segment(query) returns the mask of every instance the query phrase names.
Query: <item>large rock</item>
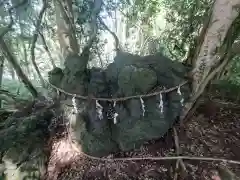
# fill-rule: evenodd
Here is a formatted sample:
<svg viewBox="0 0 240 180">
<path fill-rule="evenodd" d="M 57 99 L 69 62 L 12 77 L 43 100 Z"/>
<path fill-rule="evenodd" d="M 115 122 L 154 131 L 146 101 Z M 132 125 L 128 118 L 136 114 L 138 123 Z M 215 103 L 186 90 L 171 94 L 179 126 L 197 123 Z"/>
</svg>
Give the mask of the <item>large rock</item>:
<svg viewBox="0 0 240 180">
<path fill-rule="evenodd" d="M 185 85 L 180 88 L 181 96 L 177 90 L 167 93 L 158 94 L 150 97 L 134 98 L 128 100 L 112 102 L 91 100 L 91 97 L 85 100 L 80 98 L 76 101 L 78 111 L 76 115 L 69 109 L 65 113 L 71 116 L 72 126 L 73 133 L 75 137 L 76 142 L 82 146 L 82 150 L 87 153 L 92 155 L 99 156 L 106 155 L 112 152 L 119 151 L 125 151 L 140 147 L 145 141 L 158 138 L 164 135 L 173 124 L 179 115 L 182 108 L 182 100 L 187 100 L 190 93 L 189 85 Z M 174 62 L 160 54 L 152 55 L 143 57 L 126 53 L 119 53 L 111 64 L 104 70 L 95 68 L 91 69 L 81 68 L 85 64 L 81 61 L 81 57 L 77 60 L 73 60 L 73 66 L 68 59 L 68 65 L 63 71 L 62 81 L 59 83 L 64 90 L 70 92 L 85 96 L 104 97 L 113 98 L 148 94 L 155 89 L 161 90 L 161 89 L 174 87 L 185 81 L 184 76 L 190 69 L 178 62 Z M 116 123 L 112 117 L 115 112 L 118 114 Z M 64 105 L 72 106 L 71 101 L 72 97 L 69 97 L 69 101 Z M 160 102 L 163 102 L 163 108 L 160 107 Z M 70 70 L 77 67 L 78 69 Z"/>
</svg>

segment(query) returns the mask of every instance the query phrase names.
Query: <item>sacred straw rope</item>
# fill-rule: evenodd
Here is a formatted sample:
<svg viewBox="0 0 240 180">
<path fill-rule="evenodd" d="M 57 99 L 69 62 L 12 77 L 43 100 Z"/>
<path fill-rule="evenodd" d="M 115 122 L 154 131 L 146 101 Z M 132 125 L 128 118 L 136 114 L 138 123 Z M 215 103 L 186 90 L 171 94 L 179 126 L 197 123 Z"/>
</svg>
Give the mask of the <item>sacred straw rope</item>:
<svg viewBox="0 0 240 180">
<path fill-rule="evenodd" d="M 89 155 L 81 151 L 80 150 L 77 146 L 76 144 L 71 143 L 72 146 L 74 150 L 82 154 L 86 157 L 94 160 L 105 161 L 110 161 L 108 162 L 117 161 L 134 161 L 151 160 L 155 161 L 166 160 L 193 160 L 212 161 L 218 161 L 226 163 L 235 164 L 240 165 L 240 161 L 230 160 L 225 159 L 221 158 L 202 157 L 190 156 L 182 156 L 162 157 L 133 157 L 127 158 L 129 157 L 123 158 L 101 158 Z M 165 93 L 170 92 L 186 84 L 187 84 L 188 81 L 185 81 L 179 85 L 169 89 L 156 92 L 148 94 L 142 95 L 131 96 L 119 98 L 112 99 L 108 98 L 97 98 L 93 97 L 92 99 L 96 100 L 109 101 L 121 101 L 131 99 L 133 98 L 148 97 L 160 94 L 161 93 Z M 74 94 L 69 93 L 59 88 L 47 81 L 51 86 L 60 92 L 64 93 L 71 96 L 77 97 L 83 99 L 88 99 L 88 97 Z"/>
<path fill-rule="evenodd" d="M 193 160 L 212 161 L 220 161 L 226 163 L 236 164 L 240 165 L 240 161 L 230 160 L 225 159 L 221 158 L 201 157 L 180 156 L 164 157 L 141 157 L 121 158 L 101 158 L 92 156 L 87 154 L 83 152 L 81 152 L 83 155 L 91 159 L 103 161 L 111 161 L 109 162 L 116 161 L 132 161 L 151 160 L 158 160 L 156 161 L 163 160 L 180 160 L 178 159 Z M 113 99 L 109 98 L 99 98 L 93 97 L 92 99 L 96 100 L 107 101 L 122 101 L 135 98 L 148 97 L 157 95 L 161 93 L 165 93 L 170 92 L 186 84 L 187 84 L 188 81 L 185 81 L 179 85 L 168 89 L 148 94 L 142 95 L 131 96 L 118 98 Z M 64 93 L 65 94 L 83 99 L 88 99 L 88 97 L 75 94 L 69 93 L 48 82 L 51 86 L 60 92 Z M 80 152 L 78 148 L 71 143 L 74 147 L 74 149 Z"/>
<path fill-rule="evenodd" d="M 188 81 L 184 81 L 184 82 L 174 87 L 168 89 L 155 92 L 147 94 L 141 95 L 130 96 L 117 98 L 103 98 L 91 97 L 92 100 L 106 101 L 113 102 L 120 101 L 124 101 L 130 99 L 138 98 L 147 97 L 158 95 L 162 93 L 165 93 L 173 91 L 184 85 L 188 83 Z M 84 96 L 80 95 L 67 92 L 60 88 L 52 84 L 48 81 L 47 82 L 48 84 L 58 91 L 70 96 L 73 96 L 79 98 L 84 99 L 86 100 L 90 98 L 88 96 Z"/>
</svg>

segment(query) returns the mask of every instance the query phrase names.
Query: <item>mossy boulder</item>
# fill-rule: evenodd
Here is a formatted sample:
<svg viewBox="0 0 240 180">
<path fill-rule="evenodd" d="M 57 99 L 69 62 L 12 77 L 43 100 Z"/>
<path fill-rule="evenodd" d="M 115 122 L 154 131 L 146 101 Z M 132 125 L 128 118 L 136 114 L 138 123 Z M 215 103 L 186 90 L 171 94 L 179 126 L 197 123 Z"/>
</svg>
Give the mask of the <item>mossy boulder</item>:
<svg viewBox="0 0 240 180">
<path fill-rule="evenodd" d="M 159 53 L 154 55 L 144 56 L 133 55 L 129 53 L 120 52 L 115 58 L 113 62 L 105 69 L 93 68 L 87 70 L 85 64 L 79 61 L 73 61 L 74 65 L 69 65 L 63 69 L 64 75 L 62 79 L 62 88 L 67 91 L 90 97 L 85 99 L 77 98 L 78 114 L 75 119 L 75 127 L 72 128 L 75 140 L 82 146 L 82 150 L 86 153 L 97 156 L 102 156 L 117 151 L 127 151 L 134 148 L 138 148 L 146 141 L 162 137 L 175 122 L 182 108 L 182 103 L 188 100 L 190 92 L 188 83 L 178 89 L 178 85 L 185 81 L 185 75 L 190 69 L 179 62 L 172 61 L 166 57 Z M 91 96 L 98 97 L 114 98 L 130 96 L 136 96 L 141 95 L 143 96 L 122 101 L 98 101 L 91 99 Z M 167 93 L 158 94 L 150 97 L 144 97 L 144 95 L 155 90 L 161 90 L 166 89 L 176 87 L 174 91 Z M 66 114 L 71 114 L 73 110 L 66 110 Z M 73 108 L 73 104 L 70 103 L 67 105 Z M 163 101 L 163 107 L 159 106 Z M 72 70 L 71 68 L 76 68 L 80 68 Z M 64 83 L 66 80 L 69 84 Z M 114 119 L 114 114 L 117 115 Z M 71 98 L 69 95 L 69 102 Z"/>
</svg>

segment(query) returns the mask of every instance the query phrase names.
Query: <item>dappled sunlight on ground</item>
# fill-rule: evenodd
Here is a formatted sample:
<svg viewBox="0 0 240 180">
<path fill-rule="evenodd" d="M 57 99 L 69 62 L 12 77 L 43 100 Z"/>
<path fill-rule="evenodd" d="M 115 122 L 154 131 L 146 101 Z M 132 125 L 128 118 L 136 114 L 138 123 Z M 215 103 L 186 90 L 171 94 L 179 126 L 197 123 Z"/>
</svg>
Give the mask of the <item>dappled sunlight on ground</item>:
<svg viewBox="0 0 240 180">
<path fill-rule="evenodd" d="M 48 179 L 55 180 L 58 176 L 60 172 L 61 174 L 62 169 L 71 166 L 71 168 L 73 164 L 80 159 L 80 154 L 73 149 L 68 138 L 65 136 L 62 137 L 53 139 L 52 142 L 52 148 L 48 165 Z M 80 162 L 79 160 L 78 164 Z"/>
</svg>

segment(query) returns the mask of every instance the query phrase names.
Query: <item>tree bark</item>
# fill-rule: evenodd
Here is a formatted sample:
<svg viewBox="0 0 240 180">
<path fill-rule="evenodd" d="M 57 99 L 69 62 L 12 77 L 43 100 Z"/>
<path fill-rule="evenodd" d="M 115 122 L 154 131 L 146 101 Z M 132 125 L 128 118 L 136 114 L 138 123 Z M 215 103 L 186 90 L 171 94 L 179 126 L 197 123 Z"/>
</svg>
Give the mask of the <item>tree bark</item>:
<svg viewBox="0 0 240 180">
<path fill-rule="evenodd" d="M 27 50 L 26 45 L 24 41 L 21 41 L 22 43 L 23 48 L 24 60 L 25 67 L 27 74 L 31 75 L 31 72 L 29 68 L 29 64 Z"/>
<path fill-rule="evenodd" d="M 43 2 L 43 6 L 39 14 L 39 17 L 36 24 L 35 31 L 33 37 L 31 51 L 31 59 L 34 67 L 39 77 L 41 83 L 44 88 L 46 86 L 45 82 L 37 65 L 35 58 L 35 50 L 36 44 L 38 37 L 38 32 L 40 28 L 42 20 L 43 15 L 47 7 L 47 1 L 45 0 Z"/>
<path fill-rule="evenodd" d="M 13 80 L 17 79 L 16 78 L 15 76 L 15 72 L 14 68 L 10 67 L 10 71 L 12 79 Z"/>
<path fill-rule="evenodd" d="M 56 66 L 53 58 L 51 54 L 47 45 L 47 43 L 45 39 L 43 34 L 39 32 L 39 34 L 43 42 L 44 48 L 46 51 L 49 57 L 50 61 L 50 63 L 51 63 L 53 68 L 54 68 L 58 67 Z"/>
<path fill-rule="evenodd" d="M 186 103 L 185 107 L 182 112 L 180 119 L 184 119 L 187 114 L 197 100 L 203 92 L 205 88 L 216 74 L 217 72 L 222 71 L 227 63 L 231 59 L 232 55 L 229 48 L 229 43 L 231 48 L 233 40 L 231 40 L 233 32 L 228 32 L 231 30 L 234 20 L 239 16 L 239 12 L 236 6 L 240 4 L 240 0 L 234 0 L 230 1 L 222 0 L 215 0 L 208 20 L 204 26 L 201 33 L 200 37 L 203 37 L 203 40 L 199 47 L 196 48 L 195 57 L 193 66 L 194 68 L 193 72 L 192 95 L 190 101 Z M 230 37 L 230 40 L 226 39 Z"/>
<path fill-rule="evenodd" d="M 64 1 L 62 1 L 54 0 L 54 2 L 56 13 L 56 17 L 57 29 L 58 39 L 60 46 L 62 54 L 64 57 L 65 58 L 70 54 L 78 54 L 79 52 L 79 47 L 78 42 L 76 38 L 75 28 L 72 10 L 72 5 L 71 1 L 62 0 Z M 67 10 L 64 9 L 66 8 Z"/>
<path fill-rule="evenodd" d="M 7 45 L 3 39 L 1 37 L 0 41 L 0 45 L 3 52 L 3 53 L 7 59 L 12 65 L 17 74 L 21 80 L 25 85 L 28 90 L 29 90 L 33 97 L 37 97 L 38 96 L 38 92 L 37 91 L 34 87 L 30 81 L 24 73 L 19 65 L 17 61 L 11 52 L 10 52 L 8 47 L 7 46 Z"/>
</svg>

